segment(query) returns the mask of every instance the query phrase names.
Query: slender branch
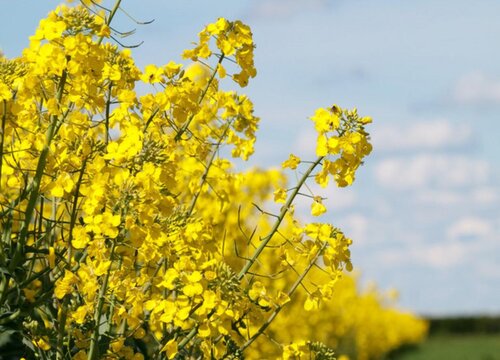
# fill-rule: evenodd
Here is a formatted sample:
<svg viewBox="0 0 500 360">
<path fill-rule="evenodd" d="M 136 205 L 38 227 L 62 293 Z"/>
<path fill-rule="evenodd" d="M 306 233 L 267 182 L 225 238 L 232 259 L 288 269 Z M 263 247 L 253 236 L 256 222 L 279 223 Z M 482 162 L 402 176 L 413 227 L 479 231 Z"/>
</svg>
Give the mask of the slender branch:
<svg viewBox="0 0 500 360">
<path fill-rule="evenodd" d="M 307 267 L 295 282 L 287 293 L 288 297 L 291 297 L 300 284 L 301 285 L 304 279 L 313 266 L 314 266 L 328 244 L 328 242 L 324 242 L 323 244 Z M 266 330 L 276 317 L 280 313 L 284 306 L 285 305 L 279 305 L 274 311 L 271 315 L 266 321 L 252 337 L 239 348 L 242 352 L 247 348 Z"/>
<path fill-rule="evenodd" d="M 269 234 L 261 240 L 259 247 L 255 251 L 252 257 L 248 261 L 237 277 L 239 282 L 248 272 L 268 243 L 276 232 L 298 193 L 310 174 L 323 159 L 325 157 L 321 156 L 314 162 L 310 166 L 303 175 L 296 187 L 290 195 L 282 209 L 278 218 L 275 222 Z M 195 337 L 198 331 L 198 324 L 190 331 L 182 341 L 178 343 L 178 348 L 179 350 L 185 347 L 191 339 Z"/>
<path fill-rule="evenodd" d="M 108 25 L 109 26 L 121 4 L 121 0 L 117 0 L 109 16 L 106 21 L 106 25 Z M 100 36 L 100 37 L 97 42 L 99 44 L 101 44 L 104 38 L 104 36 Z"/>
<path fill-rule="evenodd" d="M 80 170 L 78 181 L 77 181 L 74 195 L 71 215 L 70 222 L 69 232 L 68 247 L 68 262 L 71 266 L 71 260 L 73 248 L 72 245 L 73 234 L 73 230 L 75 226 L 78 214 L 78 202 L 80 190 L 80 187 L 83 181 L 83 177 L 85 173 L 86 164 L 88 159 L 86 157 L 82 163 L 82 167 Z"/>
<path fill-rule="evenodd" d="M 225 57 L 223 53 L 219 58 L 218 64 L 216 65 L 208 82 L 205 88 L 198 101 L 198 104 L 201 104 L 207 93 L 217 73 L 218 65 L 222 63 L 222 62 Z M 186 122 L 181 128 L 175 137 L 175 141 L 179 141 L 186 130 L 187 130 L 195 115 L 195 113 L 192 113 Z"/>
<path fill-rule="evenodd" d="M 308 177 L 314 170 L 318 164 L 322 161 L 324 157 L 320 156 L 314 163 L 313 162 L 303 175 L 299 182 L 290 195 L 282 208 L 280 213 L 269 233 L 269 234 L 262 239 L 260 244 L 253 254 L 250 259 L 245 265 L 236 278 L 240 281 L 250 269 L 277 231 L 280 225 L 293 202 L 295 198 L 304 184 Z"/>
<path fill-rule="evenodd" d="M 105 142 L 106 146 L 108 145 L 110 137 L 109 132 L 110 109 L 112 93 L 112 88 L 113 84 L 111 81 L 108 88 L 108 98 L 106 102 L 105 115 L 105 129 L 106 127 Z"/>
<path fill-rule="evenodd" d="M 146 122 L 143 130 L 144 134 L 147 130 L 147 129 L 153 120 L 156 115 L 157 115 L 160 110 L 159 106 L 158 108 L 153 111 Z"/>
<path fill-rule="evenodd" d="M 231 123 L 232 122 L 228 122 L 216 145 L 212 153 L 211 157 L 201 178 L 201 182 L 200 183 L 199 188 L 192 201 L 190 207 L 188 211 L 188 218 L 192 214 L 198 198 L 201 193 L 203 185 L 205 184 L 210 169 L 214 161 L 222 142 L 224 139 L 230 127 Z"/>
</svg>

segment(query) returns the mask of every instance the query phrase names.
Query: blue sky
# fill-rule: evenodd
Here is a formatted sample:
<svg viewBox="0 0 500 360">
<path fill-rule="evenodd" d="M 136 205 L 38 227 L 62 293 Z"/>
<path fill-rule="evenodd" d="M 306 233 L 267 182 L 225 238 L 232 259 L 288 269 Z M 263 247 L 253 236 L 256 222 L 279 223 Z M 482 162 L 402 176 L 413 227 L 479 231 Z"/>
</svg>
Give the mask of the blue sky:
<svg viewBox="0 0 500 360">
<path fill-rule="evenodd" d="M 400 305 L 426 315 L 500 313 L 500 101 L 500 5 L 499 1 L 427 0 L 409 2 L 354 0 L 255 0 L 210 2 L 198 0 L 172 2 L 148 0 L 143 2 L 123 1 L 124 9 L 141 20 L 155 19 L 154 24 L 139 27 L 130 42 L 146 41 L 134 54 L 141 67 L 149 63 L 165 64 L 170 60 L 180 61 L 180 55 L 204 25 L 222 16 L 231 19 L 241 19 L 252 27 L 256 44 L 257 77 L 245 91 L 254 101 L 257 114 L 262 118 L 255 155 L 249 162 L 249 166 L 276 167 L 292 152 L 305 158 L 314 156 L 314 132 L 309 118 L 316 108 L 336 103 L 344 107 L 357 106 L 361 114 L 371 115 L 374 151 L 359 172 L 357 181 L 351 188 L 327 190 L 329 210 L 324 219 L 344 229 L 355 240 L 352 251 L 354 264 L 366 280 L 373 280 L 382 288 L 394 287 L 400 291 Z M 18 55 L 41 17 L 56 5 L 57 1 L 0 0 L 5 10 L 0 15 L 0 47 L 8 57 Z M 134 26 L 122 16 L 118 23 L 121 29 L 128 30 Z"/>
</svg>

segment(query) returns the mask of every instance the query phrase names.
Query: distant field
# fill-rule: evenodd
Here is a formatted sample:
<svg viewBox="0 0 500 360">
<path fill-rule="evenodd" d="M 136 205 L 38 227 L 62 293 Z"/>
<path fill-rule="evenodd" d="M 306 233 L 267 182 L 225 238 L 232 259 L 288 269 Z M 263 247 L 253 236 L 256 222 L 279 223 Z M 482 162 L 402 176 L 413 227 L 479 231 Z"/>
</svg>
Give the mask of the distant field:
<svg viewBox="0 0 500 360">
<path fill-rule="evenodd" d="M 472 335 L 451 335 L 438 335 L 432 336 L 424 343 L 417 348 L 408 351 L 395 357 L 391 357 L 392 360 L 500 360 L 500 334 L 480 335 L 482 334 Z"/>
</svg>

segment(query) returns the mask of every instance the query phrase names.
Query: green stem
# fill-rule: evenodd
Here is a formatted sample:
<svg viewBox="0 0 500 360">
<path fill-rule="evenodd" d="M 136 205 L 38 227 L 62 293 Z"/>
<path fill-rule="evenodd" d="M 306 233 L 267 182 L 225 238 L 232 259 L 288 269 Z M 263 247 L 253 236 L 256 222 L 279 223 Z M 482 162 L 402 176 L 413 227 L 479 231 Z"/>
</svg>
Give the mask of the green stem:
<svg viewBox="0 0 500 360">
<path fill-rule="evenodd" d="M 153 284 L 153 279 L 155 279 L 161 269 L 162 265 L 166 260 L 164 257 L 160 259 L 156 265 L 156 268 L 153 274 L 148 282 L 144 284 L 142 290 L 144 294 L 147 294 L 151 288 Z"/>
<path fill-rule="evenodd" d="M 291 297 L 300 284 L 301 284 L 308 273 L 321 255 L 329 243 L 325 242 L 323 244 L 307 267 L 292 286 L 287 293 L 288 297 Z M 266 321 L 252 337 L 240 347 L 240 351 L 244 351 L 249 346 L 266 330 L 276 317 L 280 313 L 284 306 L 278 306 L 271 315 Z"/>
<path fill-rule="evenodd" d="M 229 123 L 223 134 L 219 140 L 203 175 L 201 184 L 200 189 L 193 199 L 189 211 L 190 215 L 194 209 L 196 202 L 201 191 L 201 186 L 203 186 L 211 166 L 222 141 L 229 128 Z M 178 345 L 179 350 L 180 349 L 184 348 L 191 339 L 197 334 L 198 330 L 198 326 L 195 326 L 190 332 Z M 194 117 L 193 113 L 185 124 L 176 135 L 175 138 L 176 141 L 180 140 L 181 136 L 187 129 L 190 123 Z M 203 100 L 217 72 L 217 66 L 216 66 L 208 83 L 205 89 L 200 98 L 199 105 Z M 222 63 L 224 57 L 223 53 L 219 59 L 218 64 Z"/>
<path fill-rule="evenodd" d="M 105 142 L 106 146 L 108 145 L 110 136 L 109 135 L 109 127 L 110 113 L 110 109 L 112 93 L 112 82 L 110 82 L 108 90 L 108 98 L 106 103 L 105 114 L 105 128 L 106 126 Z"/>
<path fill-rule="evenodd" d="M 77 181 L 73 200 L 69 231 L 68 248 L 68 263 L 71 267 L 71 260 L 73 253 L 72 241 L 73 237 L 73 230 L 75 226 L 77 218 L 78 212 L 78 201 L 80 189 L 83 179 L 88 158 L 85 158 L 83 161 L 82 166 L 80 170 L 78 181 Z"/>
<path fill-rule="evenodd" d="M 295 198 L 306 181 L 309 176 L 319 163 L 323 160 L 324 156 L 320 156 L 315 162 L 311 164 L 298 183 L 288 198 L 268 235 L 262 239 L 260 244 L 255 251 L 252 256 L 247 262 L 243 268 L 238 275 L 237 278 L 240 281 L 250 269 L 277 231 L 280 225 L 293 202 Z"/>
<path fill-rule="evenodd" d="M 112 319 L 115 307 L 116 300 L 115 298 L 115 294 L 112 294 L 110 300 L 110 308 L 109 308 L 107 324 L 106 331 L 108 334 L 111 330 L 112 326 Z M 120 271 L 123 263 L 123 259 L 121 256 L 118 261 L 118 263 L 117 270 Z"/>
<path fill-rule="evenodd" d="M 178 348 L 179 350 L 184 348 L 193 337 L 197 334 L 198 330 L 198 323 L 190 332 L 182 341 L 178 343 Z"/>
<path fill-rule="evenodd" d="M 3 160 L 4 136 L 6 123 L 7 115 L 7 104 L 6 100 L 3 100 L 3 106 L 2 121 L 0 133 L 0 191 L 1 189 L 1 178 L 2 172 Z"/>
<path fill-rule="evenodd" d="M 24 247 L 26 243 L 30 224 L 32 219 L 35 207 L 39 197 L 39 190 L 50 148 L 50 145 L 55 135 L 56 129 L 59 119 L 57 115 L 51 115 L 50 120 L 50 124 L 47 130 L 46 137 L 46 141 L 40 154 L 34 178 L 33 179 L 29 191 L 30 192 L 27 206 L 25 212 L 25 218 L 21 228 L 20 235 L 18 240 L 15 254 L 9 267 L 9 270 L 12 271 L 16 268 L 24 255 Z M 57 103 L 60 104 L 63 94 L 64 87 L 66 83 L 67 75 L 66 69 L 64 70 L 60 79 L 56 96 Z"/>
<path fill-rule="evenodd" d="M 98 302 L 96 308 L 94 316 L 94 326 L 88 354 L 87 359 L 90 360 L 94 360 L 98 359 L 99 353 L 98 347 L 100 336 L 99 330 L 102 312 L 104 305 L 105 297 L 108 286 L 108 283 L 111 271 L 112 263 L 107 271 L 102 284 L 99 294 Z M 111 248 L 110 257 L 111 262 L 114 255 L 116 245 L 116 241 L 114 240 Z"/>
<path fill-rule="evenodd" d="M 153 120 L 156 115 L 157 115 L 160 110 L 159 106 L 158 108 L 153 111 L 146 122 L 144 127 L 143 131 L 145 134 L 149 126 Z"/>
<path fill-rule="evenodd" d="M 259 247 L 255 251 L 252 257 L 248 261 L 240 272 L 237 277 L 238 281 L 240 281 L 250 269 L 278 229 L 285 216 L 304 183 L 317 166 L 324 158 L 324 156 L 320 156 L 316 161 L 312 163 L 310 167 L 308 168 L 287 200 L 280 213 L 269 234 L 261 240 Z M 177 346 L 179 350 L 185 347 L 189 342 L 198 332 L 198 328 L 196 325 Z"/>
<path fill-rule="evenodd" d="M 121 0 L 117 0 L 107 20 L 106 19 L 106 24 L 109 26 L 115 15 L 120 6 Z M 104 38 L 104 36 L 100 36 L 97 42 L 97 44 L 101 44 Z"/>
<path fill-rule="evenodd" d="M 0 266 L 4 267 L 9 260 L 11 254 L 10 251 L 12 248 L 11 242 L 12 224 L 13 220 L 12 209 L 8 209 L 10 210 L 0 217 L 2 222 L 2 228 L 1 241 L 3 249 L 9 249 L 9 251 L 4 251 L 6 250 L 0 252 Z M 2 302 L 0 300 L 0 305 Z"/>
<path fill-rule="evenodd" d="M 61 360 L 64 359 L 64 354 L 63 349 L 65 333 L 65 328 L 67 316 L 67 309 L 70 297 L 66 296 L 63 302 L 62 306 L 62 310 L 59 321 L 58 332 L 57 342 L 56 357 L 57 360 Z"/>
<path fill-rule="evenodd" d="M 222 54 L 221 55 L 218 62 L 213 71 L 211 76 L 205 88 L 198 101 L 198 105 L 200 105 L 205 97 L 217 73 L 217 69 L 219 64 L 221 64 L 225 56 L 226 55 Z M 176 135 L 174 139 L 175 141 L 179 141 L 186 130 L 187 130 L 195 115 L 195 113 L 191 114 L 187 121 L 182 127 Z"/>
<path fill-rule="evenodd" d="M 71 267 L 72 247 L 71 243 L 72 239 L 72 232 L 76 222 L 77 214 L 78 206 L 77 208 L 80 186 L 82 181 L 87 159 L 84 159 L 80 172 L 74 195 L 71 216 L 69 232 L 70 235 L 68 241 L 68 267 Z M 64 359 L 63 345 L 64 341 L 65 333 L 65 329 L 69 299 L 68 295 L 64 300 L 62 306 L 60 318 L 58 331 L 57 348 L 57 359 Z"/>
<path fill-rule="evenodd" d="M 17 309 L 15 312 L 10 315 L 11 316 L 5 317 L 0 319 L 0 325 L 8 324 L 8 323 L 13 321 L 17 319 L 21 314 L 21 309 Z"/>
<path fill-rule="evenodd" d="M 5 298 L 7 294 L 7 287 L 9 280 L 4 274 L 3 272 L 1 275 L 0 273 L 0 304 L 4 304 Z"/>
<path fill-rule="evenodd" d="M 204 185 L 208 176 L 209 171 L 214 161 L 221 144 L 225 137 L 230 127 L 231 123 L 232 122 L 229 122 L 224 130 L 223 134 L 220 137 L 212 153 L 211 157 L 201 178 L 201 182 L 200 183 L 199 188 L 192 201 L 187 216 L 190 217 L 195 207 L 198 198 L 201 193 L 203 185 Z"/>
</svg>

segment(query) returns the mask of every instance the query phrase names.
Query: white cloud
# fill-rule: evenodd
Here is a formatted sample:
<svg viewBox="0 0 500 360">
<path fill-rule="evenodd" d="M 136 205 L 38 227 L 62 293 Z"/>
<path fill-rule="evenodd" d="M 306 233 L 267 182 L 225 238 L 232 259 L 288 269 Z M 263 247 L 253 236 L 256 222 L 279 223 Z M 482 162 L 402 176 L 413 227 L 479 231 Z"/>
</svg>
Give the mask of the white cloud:
<svg viewBox="0 0 500 360">
<path fill-rule="evenodd" d="M 414 250 L 414 257 L 419 263 L 442 269 L 451 267 L 462 263 L 469 253 L 469 249 L 467 244 L 456 242 L 452 243 L 439 243 Z"/>
<path fill-rule="evenodd" d="M 465 217 L 458 220 L 449 226 L 446 232 L 446 236 L 450 239 L 460 239 L 466 237 L 483 238 L 487 238 L 493 234 L 493 225 L 487 220 L 475 217 Z"/>
<path fill-rule="evenodd" d="M 299 0 L 255 0 L 251 2 L 250 17 L 267 18 L 284 17 L 294 15 L 302 12 L 305 10 L 322 10 L 327 8 L 329 1 L 327 0 L 311 0 L 307 1 Z"/>
<path fill-rule="evenodd" d="M 415 199 L 417 203 L 433 205 L 440 205 L 445 206 L 456 205 L 462 203 L 463 198 L 463 194 L 456 192 L 448 190 L 439 190 L 423 189 L 416 194 Z"/>
<path fill-rule="evenodd" d="M 473 266 L 476 270 L 480 270 L 479 264 L 483 264 L 483 271 L 491 270 L 496 263 L 494 254 L 498 254 L 500 235 L 494 222 L 479 217 L 465 216 L 454 222 L 444 231 L 444 235 L 431 242 L 427 241 L 422 241 L 422 237 L 417 234 L 413 234 L 404 243 L 400 242 L 403 246 L 398 248 L 393 246 L 373 254 L 380 265 L 395 268 L 412 264 L 435 268 L 441 270 L 472 263 L 474 259 L 481 258 L 483 261 Z M 405 238 L 409 234 L 403 234 L 400 238 Z M 471 237 L 475 241 L 466 241 Z M 495 271 L 499 269 L 497 266 Z"/>
<path fill-rule="evenodd" d="M 477 72 L 470 73 L 459 78 L 454 87 L 453 92 L 453 100 L 460 103 L 467 104 L 500 103 L 500 79 L 495 79 L 482 72 Z"/>
<path fill-rule="evenodd" d="M 484 184 L 488 179 L 490 174 L 490 166 L 488 162 L 468 157 L 455 155 L 435 154 L 422 154 L 408 157 L 394 157 L 383 160 L 376 164 L 375 169 L 375 177 L 379 184 L 386 187 L 406 190 L 431 186 L 448 187 L 455 187 Z"/>
<path fill-rule="evenodd" d="M 453 123 L 445 119 L 438 119 L 434 120 L 417 121 L 404 125 L 382 125 L 377 127 L 372 133 L 373 146 L 376 151 L 388 151 L 430 149 L 442 149 L 459 146 L 467 143 L 471 141 L 473 133 L 471 127 L 466 124 L 460 123 Z"/>
<path fill-rule="evenodd" d="M 467 191 L 459 191 L 447 189 L 431 189 L 425 188 L 418 191 L 415 196 L 416 203 L 420 204 L 438 206 L 459 206 L 457 205 L 466 206 L 477 205 L 482 206 L 494 204 L 498 202 L 500 198 L 498 192 L 495 188 L 487 186 L 480 186 Z"/>
<path fill-rule="evenodd" d="M 474 190 L 471 195 L 471 202 L 473 203 L 480 204 L 484 205 L 497 203 L 500 199 L 500 198 L 499 194 L 497 190 L 491 187 L 481 187 Z"/>
<path fill-rule="evenodd" d="M 449 268 L 461 264 L 469 253 L 469 245 L 458 242 L 452 243 L 439 243 L 428 245 L 412 245 L 406 248 L 400 249 L 388 249 L 379 255 L 379 262 L 385 266 L 392 267 L 405 266 L 411 263 L 441 269 Z"/>
</svg>

